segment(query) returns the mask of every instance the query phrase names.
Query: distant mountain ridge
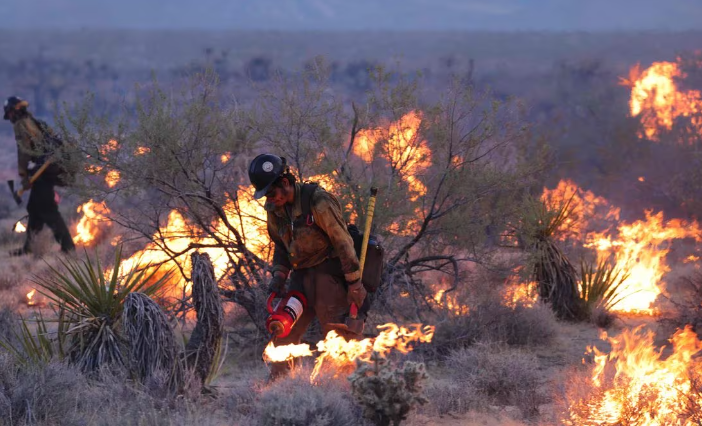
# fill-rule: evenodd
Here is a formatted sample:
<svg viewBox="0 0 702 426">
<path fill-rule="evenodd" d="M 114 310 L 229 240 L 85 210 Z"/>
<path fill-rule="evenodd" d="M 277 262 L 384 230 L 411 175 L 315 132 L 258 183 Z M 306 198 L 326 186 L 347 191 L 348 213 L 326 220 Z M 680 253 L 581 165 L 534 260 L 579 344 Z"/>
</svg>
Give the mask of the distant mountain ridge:
<svg viewBox="0 0 702 426">
<path fill-rule="evenodd" d="M 702 29 L 702 0 L 412 0 L 118 0 L 46 0 L 18 1 L 2 0 L 0 7 L 0 28 L 49 28 L 53 29 L 100 28 L 216 29 L 317 30 L 555 30 L 636 30 L 647 29 L 670 30 Z"/>
</svg>

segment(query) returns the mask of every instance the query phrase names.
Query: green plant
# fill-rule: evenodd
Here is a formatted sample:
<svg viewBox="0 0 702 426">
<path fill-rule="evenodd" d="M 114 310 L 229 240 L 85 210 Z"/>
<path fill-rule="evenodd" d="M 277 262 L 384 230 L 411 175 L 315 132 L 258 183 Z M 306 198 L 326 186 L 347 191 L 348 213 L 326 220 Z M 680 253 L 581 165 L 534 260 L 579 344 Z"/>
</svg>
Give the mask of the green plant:
<svg viewBox="0 0 702 426">
<path fill-rule="evenodd" d="M 111 273 L 108 278 L 98 258 L 91 260 L 89 256 L 84 260 L 78 260 L 71 257 L 61 260 L 63 271 L 52 267 L 49 275 L 34 280 L 43 290 L 38 291 L 58 306 L 59 317 L 58 321 L 65 326 L 59 334 L 59 342 L 67 341 L 66 355 L 70 361 L 76 364 L 84 371 L 94 371 L 105 365 L 113 364 L 124 365 L 123 347 L 125 343 L 120 331 L 122 313 L 126 297 L 133 292 L 141 292 L 148 296 L 156 294 L 169 279 L 171 270 L 156 280 L 158 268 L 138 270 L 135 268 L 120 277 L 121 248 L 116 251 Z"/>
<path fill-rule="evenodd" d="M 606 260 L 602 260 L 596 266 L 591 262 L 581 261 L 581 299 L 584 301 L 589 312 L 593 312 L 595 309 L 600 308 L 609 311 L 623 299 L 635 293 L 637 291 L 623 292 L 626 288 L 625 283 L 630 275 L 629 271 L 620 268 L 615 265 L 610 265 Z"/>
<path fill-rule="evenodd" d="M 554 241 L 556 234 L 568 224 L 572 225 L 574 218 L 571 206 L 573 197 L 563 201 L 557 205 L 551 207 L 539 199 L 529 196 L 525 204 L 520 233 L 524 241 L 523 247 L 532 254 L 533 276 L 538 285 L 540 299 L 550 304 L 558 318 L 575 320 L 582 319 L 586 316 L 585 308 L 580 300 L 575 269 L 567 257 Z"/>
<path fill-rule="evenodd" d="M 407 418 L 408 412 L 418 404 L 422 405 L 428 402 L 423 395 L 423 385 L 428 377 L 423 363 L 405 362 L 401 368 L 392 368 L 388 361 L 375 352 L 371 357 L 372 363 L 358 362 L 356 371 L 348 377 L 352 387 L 353 396 L 364 409 L 364 415 L 379 426 L 398 425 Z"/>
</svg>

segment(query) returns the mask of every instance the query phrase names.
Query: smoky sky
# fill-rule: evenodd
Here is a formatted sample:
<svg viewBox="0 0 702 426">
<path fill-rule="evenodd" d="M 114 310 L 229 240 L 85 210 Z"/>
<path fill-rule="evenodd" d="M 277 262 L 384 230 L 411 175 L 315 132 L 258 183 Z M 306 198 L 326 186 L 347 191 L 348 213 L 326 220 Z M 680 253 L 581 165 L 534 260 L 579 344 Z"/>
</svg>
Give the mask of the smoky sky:
<svg viewBox="0 0 702 426">
<path fill-rule="evenodd" d="M 496 30 L 500 31 L 523 30 L 591 31 L 632 30 L 679 30 L 702 29 L 702 0 L 196 0 L 38 0 L 22 1 L 0 0 L 0 27 L 18 29 L 121 29 L 290 30 Z"/>
</svg>

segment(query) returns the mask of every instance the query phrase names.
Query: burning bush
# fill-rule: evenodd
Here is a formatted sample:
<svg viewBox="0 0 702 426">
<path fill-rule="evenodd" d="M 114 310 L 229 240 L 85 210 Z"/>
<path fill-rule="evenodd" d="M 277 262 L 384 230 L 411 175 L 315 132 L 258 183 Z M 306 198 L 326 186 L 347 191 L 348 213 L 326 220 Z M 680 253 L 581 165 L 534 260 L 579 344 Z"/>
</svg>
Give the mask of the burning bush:
<svg viewBox="0 0 702 426">
<path fill-rule="evenodd" d="M 389 263 L 385 276 L 388 287 L 377 296 L 383 303 L 394 296 L 392 287 L 404 286 L 423 297 L 427 292 L 418 276 L 428 270 L 457 271 L 462 262 L 484 262 L 486 225 L 498 229 L 515 214 L 514 197 L 541 167 L 538 159 L 527 163 L 522 153 L 529 140 L 518 104 L 494 102 L 489 95 L 457 83 L 434 103 L 425 102 L 418 84 L 403 76 L 382 71 L 373 75 L 372 93 L 363 108 L 353 105 L 350 109 L 329 90 L 327 69 L 321 63 L 293 77 L 280 76 L 269 84 L 256 88 L 259 96 L 252 105 L 235 107 L 218 98 L 217 77 L 207 73 L 195 77 L 187 89 L 174 96 L 157 84 L 137 93 L 137 109 L 108 122 L 92 114 L 90 102 L 79 106 L 80 121 L 70 114 L 60 122 L 64 133 L 73 133 L 92 166 L 119 171 L 119 188 L 128 191 L 132 202 L 119 211 L 112 209 L 111 218 L 152 242 L 140 255 L 155 264 L 177 261 L 183 277 L 175 283 L 186 292 L 191 270 L 186 255 L 196 249 L 209 253 L 217 279 L 227 297 L 244 307 L 259 327 L 264 305 L 255 288 L 263 281 L 270 256 L 263 206 L 251 199 L 248 182 L 242 180 L 249 159 L 263 149 L 285 156 L 300 180 L 316 179 L 340 198 L 347 217 L 362 221 L 369 187 L 378 186 L 382 195 L 376 213 L 376 232 L 385 238 Z M 95 199 L 109 198 L 112 190 L 86 172 L 81 189 Z"/>
</svg>

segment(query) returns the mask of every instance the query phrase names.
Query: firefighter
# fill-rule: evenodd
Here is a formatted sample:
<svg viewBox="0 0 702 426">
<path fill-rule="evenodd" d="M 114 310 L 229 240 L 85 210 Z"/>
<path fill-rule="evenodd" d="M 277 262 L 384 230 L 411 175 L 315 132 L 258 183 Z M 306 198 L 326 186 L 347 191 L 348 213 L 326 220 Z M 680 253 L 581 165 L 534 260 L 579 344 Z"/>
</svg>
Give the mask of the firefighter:
<svg viewBox="0 0 702 426">
<path fill-rule="evenodd" d="M 4 102 L 4 120 L 9 120 L 13 127 L 17 144 L 18 160 L 18 173 L 21 178 L 21 185 L 25 191 L 31 189 L 27 206 L 28 222 L 26 241 L 23 247 L 10 252 L 11 255 L 17 256 L 30 253 L 31 249 L 31 241 L 43 228 L 45 224 L 50 227 L 56 240 L 61 246 L 61 251 L 65 253 L 74 251 L 75 247 L 69 231 L 59 211 L 54 189 L 55 185 L 62 183 L 61 178 L 60 167 L 56 164 L 50 164 L 46 171 L 31 185 L 30 178 L 53 153 L 56 145 L 52 142 L 57 140 L 52 130 L 43 122 L 37 119 L 27 110 L 28 102 L 13 95 Z M 30 168 L 30 161 L 35 166 Z"/>
<path fill-rule="evenodd" d="M 353 302 L 359 307 L 364 305 L 366 291 L 361 281 L 359 262 L 352 239 L 342 215 L 341 205 L 336 197 L 315 184 L 300 184 L 287 166 L 284 158 L 269 154 L 261 154 L 252 161 L 249 168 L 249 178 L 255 189 L 254 199 L 266 197 L 267 223 L 269 235 L 274 245 L 272 276 L 267 290 L 285 295 L 287 282 L 290 277 L 290 290 L 300 291 L 307 299 L 307 307 L 285 338 L 273 338 L 276 345 L 299 343 L 308 326 L 316 315 L 324 334 L 333 329 L 332 324 L 343 323 Z M 271 368 L 271 378 L 289 371 L 289 363 L 272 363 Z M 349 340 L 356 337 L 351 331 L 339 329 L 338 333 Z"/>
</svg>

